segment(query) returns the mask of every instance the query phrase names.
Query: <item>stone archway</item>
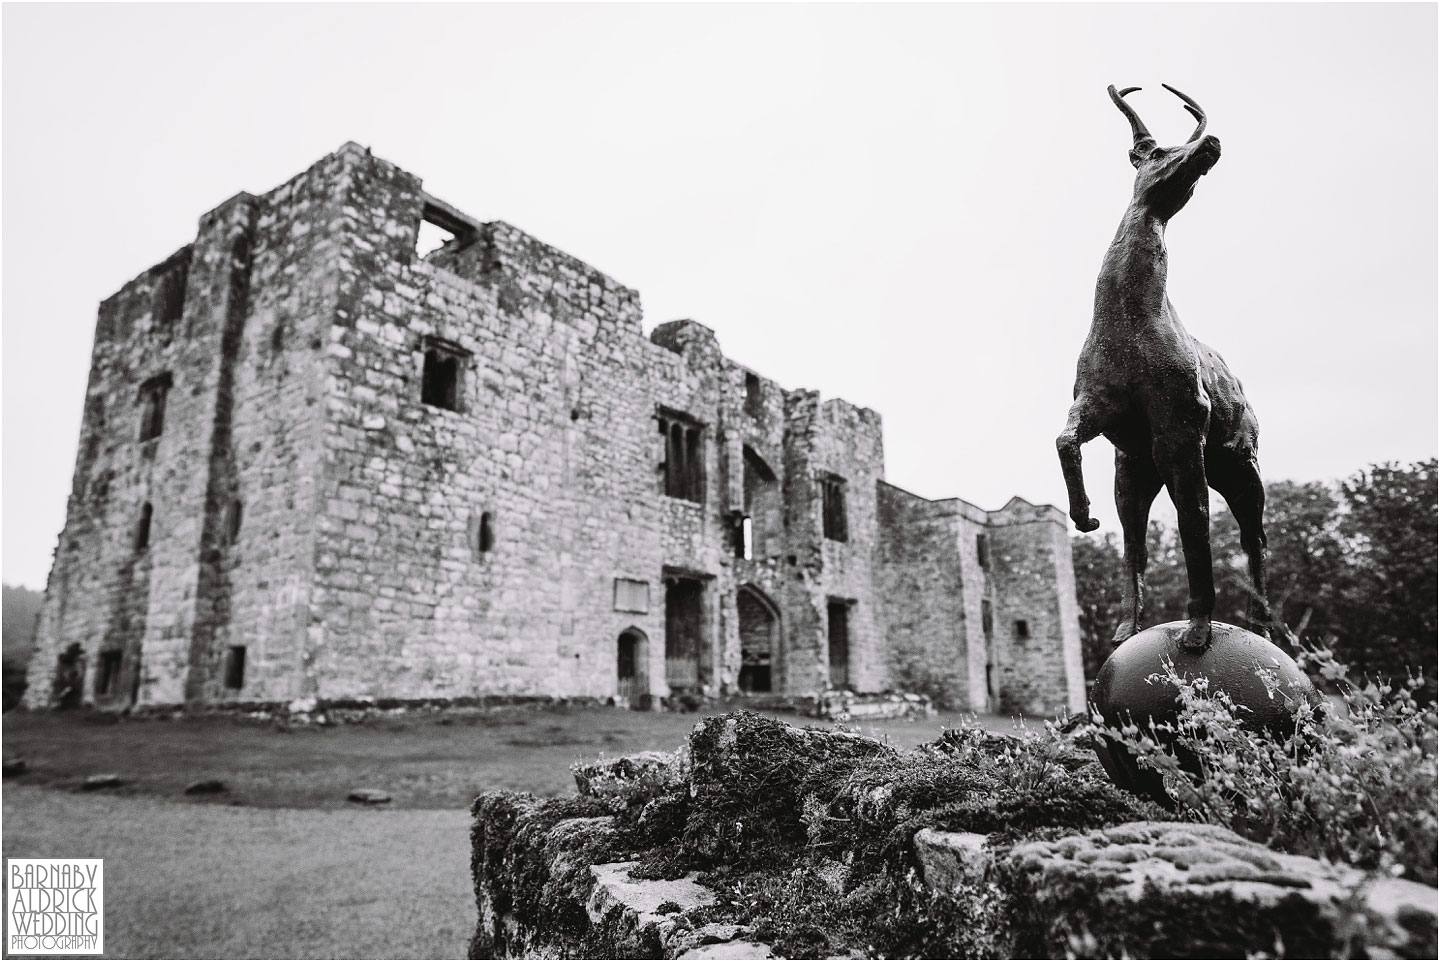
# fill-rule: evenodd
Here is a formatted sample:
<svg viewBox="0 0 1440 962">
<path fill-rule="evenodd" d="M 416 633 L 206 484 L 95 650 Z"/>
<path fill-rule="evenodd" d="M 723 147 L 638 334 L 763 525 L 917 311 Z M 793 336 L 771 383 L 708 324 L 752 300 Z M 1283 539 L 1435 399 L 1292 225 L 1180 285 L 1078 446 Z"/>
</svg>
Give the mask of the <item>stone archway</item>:
<svg viewBox="0 0 1440 962">
<path fill-rule="evenodd" d="M 649 682 L 649 641 L 645 633 L 638 628 L 632 626 L 624 630 L 617 639 L 616 658 L 616 700 L 618 704 L 637 709 L 648 708 L 650 699 Z"/>
<path fill-rule="evenodd" d="M 751 585 L 743 585 L 737 591 L 736 602 L 741 649 L 741 668 L 738 681 L 742 693 L 761 693 L 775 691 L 780 688 L 779 667 L 780 618 L 778 609 L 763 592 Z"/>
</svg>

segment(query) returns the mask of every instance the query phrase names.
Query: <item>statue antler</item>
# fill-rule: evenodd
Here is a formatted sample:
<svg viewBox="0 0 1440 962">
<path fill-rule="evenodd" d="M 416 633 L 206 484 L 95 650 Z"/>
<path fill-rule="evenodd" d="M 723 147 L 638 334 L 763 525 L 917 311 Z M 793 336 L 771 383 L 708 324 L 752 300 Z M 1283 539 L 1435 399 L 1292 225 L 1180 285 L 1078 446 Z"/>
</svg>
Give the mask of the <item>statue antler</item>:
<svg viewBox="0 0 1440 962">
<path fill-rule="evenodd" d="M 1145 140 L 1153 141 L 1154 139 L 1136 112 L 1123 98 L 1130 93 L 1142 88 L 1137 87 L 1129 87 L 1117 92 L 1114 85 L 1108 86 L 1108 92 L 1112 100 L 1130 122 L 1136 146 Z"/>
<path fill-rule="evenodd" d="M 1195 130 L 1186 143 L 1197 141 L 1202 135 L 1206 126 L 1206 115 L 1202 108 L 1189 96 L 1167 84 L 1161 83 L 1163 87 L 1173 93 L 1184 102 L 1186 108 L 1197 120 L 1198 124 Z"/>
</svg>

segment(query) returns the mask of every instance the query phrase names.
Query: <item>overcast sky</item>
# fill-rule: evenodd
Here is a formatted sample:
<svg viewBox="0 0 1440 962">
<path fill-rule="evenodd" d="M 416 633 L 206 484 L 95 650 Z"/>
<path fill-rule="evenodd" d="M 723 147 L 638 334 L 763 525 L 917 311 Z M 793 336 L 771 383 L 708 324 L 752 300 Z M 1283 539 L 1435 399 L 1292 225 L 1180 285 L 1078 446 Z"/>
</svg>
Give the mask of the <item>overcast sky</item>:
<svg viewBox="0 0 1440 962">
<path fill-rule="evenodd" d="M 888 479 L 929 498 L 958 496 L 993 510 L 1013 496 L 1065 504 L 1053 440 L 1064 422 L 1099 265 L 1130 195 L 1129 127 L 1104 93 L 1107 83 L 1144 87 L 1130 98 L 1162 143 L 1183 142 L 1194 124 L 1162 81 L 1202 103 L 1225 154 L 1169 228 L 1170 295 L 1190 332 L 1219 350 L 1242 380 L 1261 421 L 1261 468 L 1266 479 L 1331 480 L 1374 461 L 1429 458 L 1437 452 L 1437 30 L 1435 5 L 493 6 L 105 6 L 6 4 L 3 22 L 3 580 L 43 587 L 69 493 L 98 301 L 194 237 L 198 216 L 240 190 L 264 193 L 350 139 L 422 177 L 427 190 L 478 218 L 506 220 L 641 291 L 648 326 L 687 316 L 712 327 L 729 356 L 781 382 L 874 408 L 884 417 Z M 1102 438 L 1085 447 L 1087 483 L 1099 518 L 1113 529 L 1111 447 Z"/>
</svg>

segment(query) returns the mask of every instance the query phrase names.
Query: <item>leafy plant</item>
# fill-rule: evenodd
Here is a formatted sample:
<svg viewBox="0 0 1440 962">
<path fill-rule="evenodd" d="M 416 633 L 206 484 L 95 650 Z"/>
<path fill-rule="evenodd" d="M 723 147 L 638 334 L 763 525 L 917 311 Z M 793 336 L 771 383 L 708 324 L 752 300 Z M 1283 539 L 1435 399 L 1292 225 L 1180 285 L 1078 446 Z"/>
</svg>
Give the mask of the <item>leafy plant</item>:
<svg viewBox="0 0 1440 962">
<path fill-rule="evenodd" d="M 1159 772 L 1182 817 L 1227 827 L 1246 837 L 1278 849 L 1436 885 L 1437 715 L 1434 703 L 1423 706 L 1414 697 L 1423 680 L 1413 677 L 1400 686 L 1369 680 L 1357 685 L 1349 680 L 1348 671 L 1327 649 L 1308 649 L 1297 659 L 1307 670 L 1336 687 L 1339 701 L 1297 707 L 1294 732 L 1284 736 L 1256 732 L 1245 725 L 1245 707 L 1236 705 L 1224 691 L 1211 688 L 1206 678 L 1182 678 L 1171 663 L 1150 679 L 1176 688 L 1180 707 L 1177 720 L 1144 728 L 1136 724 L 1105 728 L 1098 720 L 1089 732 L 1118 741 L 1145 767 Z"/>
</svg>

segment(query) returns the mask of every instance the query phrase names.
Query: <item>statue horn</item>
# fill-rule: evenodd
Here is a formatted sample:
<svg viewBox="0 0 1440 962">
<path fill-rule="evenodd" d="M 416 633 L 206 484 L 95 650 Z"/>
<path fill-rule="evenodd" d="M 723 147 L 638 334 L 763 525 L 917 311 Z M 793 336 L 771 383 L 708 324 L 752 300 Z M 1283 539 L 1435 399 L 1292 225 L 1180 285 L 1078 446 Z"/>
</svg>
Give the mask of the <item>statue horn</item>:
<svg viewBox="0 0 1440 962">
<path fill-rule="evenodd" d="M 1154 139 L 1134 109 L 1127 103 L 1123 99 L 1126 95 L 1142 88 L 1136 87 L 1130 87 L 1118 92 L 1113 84 L 1108 87 L 1108 92 L 1112 100 L 1130 122 L 1135 143 L 1138 145 L 1142 140 L 1150 140 Z"/>
<path fill-rule="evenodd" d="M 1201 137 L 1206 127 L 1207 119 L 1204 111 L 1192 98 L 1167 84 L 1161 83 L 1163 87 L 1174 94 L 1184 102 L 1186 108 L 1198 122 L 1196 129 L 1188 139 L 1187 143 L 1196 141 Z"/>
</svg>

